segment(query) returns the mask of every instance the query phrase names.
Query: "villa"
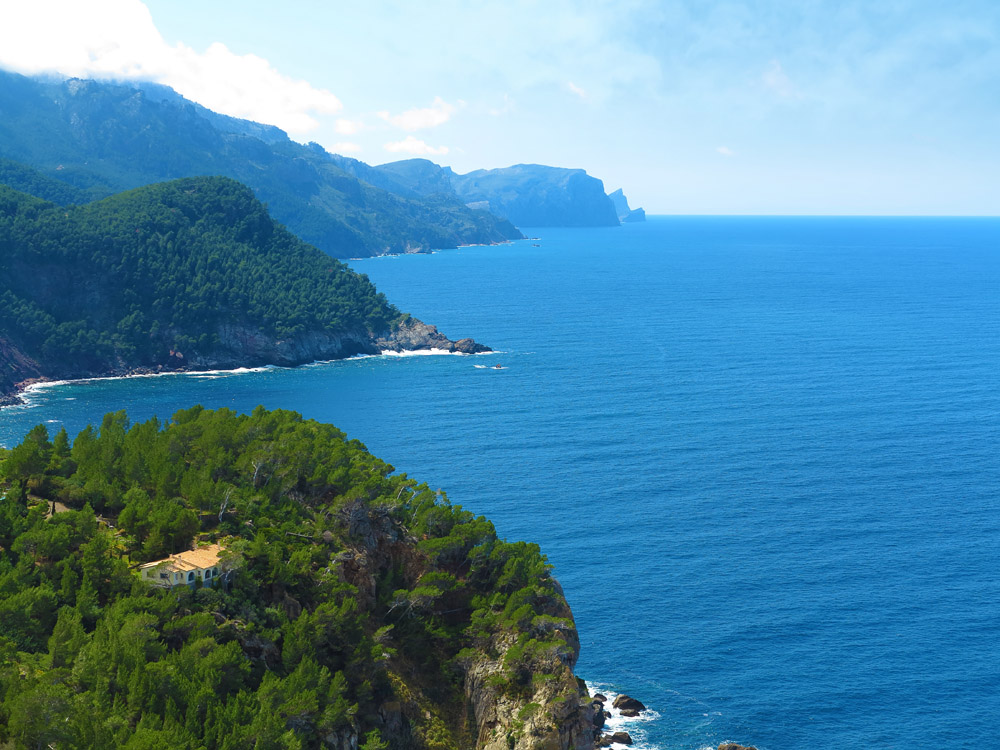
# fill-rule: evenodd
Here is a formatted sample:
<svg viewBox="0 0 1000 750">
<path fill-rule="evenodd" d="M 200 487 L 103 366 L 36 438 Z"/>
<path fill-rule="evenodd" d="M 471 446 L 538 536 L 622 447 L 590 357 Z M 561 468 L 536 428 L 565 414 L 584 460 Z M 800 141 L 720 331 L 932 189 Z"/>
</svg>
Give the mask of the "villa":
<svg viewBox="0 0 1000 750">
<path fill-rule="evenodd" d="M 146 563 L 139 567 L 139 573 L 142 579 L 160 586 L 171 587 L 182 585 L 194 586 L 196 581 L 201 580 L 204 585 L 211 585 L 220 574 L 219 554 L 222 550 L 219 544 L 212 544 L 207 546 L 171 555 L 167 558 Z"/>
</svg>

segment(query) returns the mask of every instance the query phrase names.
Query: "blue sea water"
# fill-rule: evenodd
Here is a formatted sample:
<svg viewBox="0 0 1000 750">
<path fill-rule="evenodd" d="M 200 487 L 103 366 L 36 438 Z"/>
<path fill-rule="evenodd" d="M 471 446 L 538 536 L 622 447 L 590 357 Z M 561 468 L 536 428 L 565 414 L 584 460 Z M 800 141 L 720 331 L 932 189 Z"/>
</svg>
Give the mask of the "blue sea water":
<svg viewBox="0 0 1000 750">
<path fill-rule="evenodd" d="M 130 379 L 71 384 L 35 392 L 30 406 L 0 411 L 0 443 L 10 445 L 36 423 L 75 432 L 105 412 L 126 407 L 136 421 L 191 405 L 288 408 L 337 425 L 399 469 L 446 491 L 453 501 L 491 518 L 506 538 L 538 541 L 553 564 L 575 613 L 584 648 L 576 671 L 596 687 L 639 697 L 654 712 L 626 726 L 642 748 L 695 750 L 731 740 L 769 750 L 808 748 L 972 748 L 995 738 L 1000 713 L 1000 219 L 659 218 L 617 229 L 528 229 L 539 240 L 352 262 L 398 305 L 456 338 L 470 335 L 500 350 L 491 355 L 383 357 L 245 373 Z"/>
</svg>

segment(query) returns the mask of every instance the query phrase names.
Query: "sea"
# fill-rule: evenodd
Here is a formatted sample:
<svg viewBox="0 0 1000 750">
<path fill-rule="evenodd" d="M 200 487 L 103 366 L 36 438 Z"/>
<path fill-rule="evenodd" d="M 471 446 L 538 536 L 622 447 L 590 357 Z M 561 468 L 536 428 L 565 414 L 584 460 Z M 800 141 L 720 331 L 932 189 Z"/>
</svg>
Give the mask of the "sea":
<svg viewBox="0 0 1000 750">
<path fill-rule="evenodd" d="M 491 354 L 369 357 L 307 366 L 59 384 L 31 391 L 28 405 L 0 410 L 0 443 L 11 446 L 36 423 L 76 431 L 123 407 L 135 422 L 190 406 L 291 409 L 338 426 L 402 472 L 445 491 L 452 502 L 489 517 L 504 538 L 539 542 L 572 605 L 583 645 L 576 671 L 595 691 L 635 696 L 650 709 L 637 719 L 614 718 L 642 750 L 699 750 L 730 740 L 765 750 L 889 748 L 978 748 L 996 740 L 1000 717 L 1000 220 L 955 218 L 652 217 L 645 223 L 598 229 L 526 229 L 528 241 L 350 262 L 400 307 L 456 338 L 471 336 L 497 350 Z"/>
</svg>

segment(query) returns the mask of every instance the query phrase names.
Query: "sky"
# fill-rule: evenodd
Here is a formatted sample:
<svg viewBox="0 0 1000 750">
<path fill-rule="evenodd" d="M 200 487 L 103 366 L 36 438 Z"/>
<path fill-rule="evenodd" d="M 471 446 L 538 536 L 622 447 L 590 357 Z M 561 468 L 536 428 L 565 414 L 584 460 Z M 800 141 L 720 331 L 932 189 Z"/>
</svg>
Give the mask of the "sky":
<svg viewBox="0 0 1000 750">
<path fill-rule="evenodd" d="M 623 188 L 631 204 L 655 214 L 781 214 L 1000 215 L 1000 3 L 995 0 L 868 0 L 598 1 L 458 0 L 264 3 L 253 0 L 0 0 L 0 67 L 23 73 L 157 81 L 214 110 L 279 126 L 293 138 L 375 164 L 420 156 L 463 172 L 530 162 L 583 169 L 603 180 L 607 191 Z"/>
</svg>

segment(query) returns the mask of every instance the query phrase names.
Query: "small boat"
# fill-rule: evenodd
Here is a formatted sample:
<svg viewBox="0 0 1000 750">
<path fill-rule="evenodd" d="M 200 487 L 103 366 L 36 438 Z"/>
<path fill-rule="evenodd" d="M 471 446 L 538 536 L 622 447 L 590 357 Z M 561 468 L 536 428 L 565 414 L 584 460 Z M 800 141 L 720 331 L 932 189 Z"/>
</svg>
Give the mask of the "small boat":
<svg viewBox="0 0 1000 750">
<path fill-rule="evenodd" d="M 494 369 L 503 369 L 501 365 L 501 364 L 497 363 L 499 364 L 494 365 Z"/>
</svg>

